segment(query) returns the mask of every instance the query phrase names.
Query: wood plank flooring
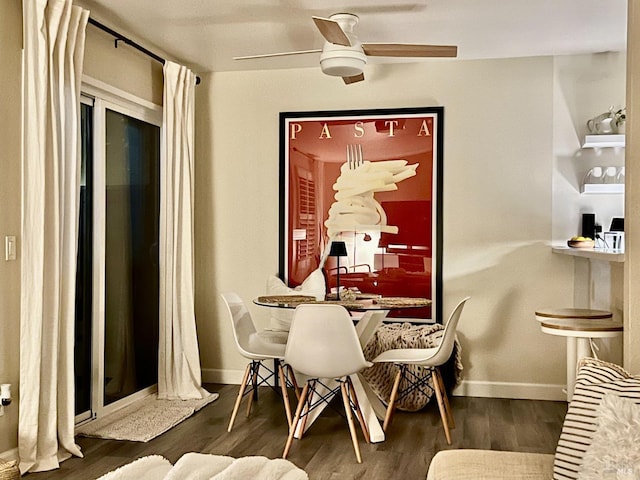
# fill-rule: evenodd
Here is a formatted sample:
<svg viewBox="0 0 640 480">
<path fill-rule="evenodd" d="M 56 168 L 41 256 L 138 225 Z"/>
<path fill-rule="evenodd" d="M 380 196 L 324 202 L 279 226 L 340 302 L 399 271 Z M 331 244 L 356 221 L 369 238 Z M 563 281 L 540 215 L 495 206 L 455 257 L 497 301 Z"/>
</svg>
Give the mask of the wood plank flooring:
<svg viewBox="0 0 640 480">
<path fill-rule="evenodd" d="M 420 412 L 397 412 L 391 425 L 385 442 L 367 445 L 359 434 L 363 463 L 357 465 L 345 419 L 332 409 L 327 409 L 300 441 L 295 439 L 288 459 L 307 471 L 311 480 L 341 480 L 352 479 L 385 480 L 391 479 L 424 480 L 431 459 L 437 451 L 450 448 L 469 448 L 548 453 L 554 452 L 567 406 L 566 402 L 560 402 L 460 397 L 451 397 L 456 426 L 452 431 L 452 446 L 447 446 L 435 400 Z M 280 397 L 269 388 L 261 388 L 259 401 L 255 402 L 250 417 L 245 417 L 244 401 L 231 434 L 226 431 L 238 385 L 204 385 L 210 392 L 219 392 L 220 398 L 168 432 L 147 443 L 106 440 L 81 437 L 76 439 L 84 454 L 84 458 L 73 458 L 63 462 L 58 470 L 27 475 L 28 480 L 92 480 L 139 457 L 154 454 L 163 455 L 174 464 L 186 452 L 202 452 L 236 457 L 258 455 L 274 458 L 281 457 L 287 434 L 286 422 Z"/>
</svg>

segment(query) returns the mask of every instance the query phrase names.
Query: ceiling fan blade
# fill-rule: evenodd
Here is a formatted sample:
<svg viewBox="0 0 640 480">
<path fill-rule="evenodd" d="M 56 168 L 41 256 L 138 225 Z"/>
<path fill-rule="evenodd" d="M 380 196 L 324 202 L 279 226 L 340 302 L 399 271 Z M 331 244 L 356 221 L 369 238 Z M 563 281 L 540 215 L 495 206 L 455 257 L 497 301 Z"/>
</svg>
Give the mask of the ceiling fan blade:
<svg viewBox="0 0 640 480">
<path fill-rule="evenodd" d="M 264 54 L 253 55 L 233 57 L 233 60 L 241 60 L 254 59 L 276 57 L 294 55 L 314 53 L 318 53 L 322 52 L 322 49 L 314 49 L 310 50 L 294 51 L 287 52 L 283 52 Z"/>
<path fill-rule="evenodd" d="M 457 46 L 430 45 L 416 44 L 386 43 L 363 43 L 362 47 L 366 55 L 373 56 L 404 57 L 457 57 Z"/>
<path fill-rule="evenodd" d="M 313 16 L 312 18 L 320 32 L 327 41 L 334 44 L 345 46 L 352 46 L 351 42 L 337 21 L 321 17 Z"/>
<path fill-rule="evenodd" d="M 344 83 L 348 85 L 354 83 L 361 81 L 365 79 L 363 72 L 359 74 L 354 76 L 346 77 L 342 77 Z"/>
</svg>

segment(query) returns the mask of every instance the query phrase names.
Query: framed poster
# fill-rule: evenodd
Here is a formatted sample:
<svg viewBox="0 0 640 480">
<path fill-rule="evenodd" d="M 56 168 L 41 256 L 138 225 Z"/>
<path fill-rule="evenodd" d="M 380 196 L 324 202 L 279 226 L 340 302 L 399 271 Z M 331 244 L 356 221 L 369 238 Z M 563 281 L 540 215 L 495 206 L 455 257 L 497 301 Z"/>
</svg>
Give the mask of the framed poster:
<svg viewBox="0 0 640 480">
<path fill-rule="evenodd" d="M 330 293 L 340 288 L 348 288 L 364 293 L 432 299 L 431 307 L 394 311 L 391 316 L 404 317 L 427 322 L 442 322 L 441 306 L 442 288 L 442 218 L 443 107 L 280 113 L 280 277 L 292 287 L 300 285 L 312 271 L 322 267 Z M 331 241 L 345 241 L 348 256 L 340 258 L 328 256 Z"/>
</svg>

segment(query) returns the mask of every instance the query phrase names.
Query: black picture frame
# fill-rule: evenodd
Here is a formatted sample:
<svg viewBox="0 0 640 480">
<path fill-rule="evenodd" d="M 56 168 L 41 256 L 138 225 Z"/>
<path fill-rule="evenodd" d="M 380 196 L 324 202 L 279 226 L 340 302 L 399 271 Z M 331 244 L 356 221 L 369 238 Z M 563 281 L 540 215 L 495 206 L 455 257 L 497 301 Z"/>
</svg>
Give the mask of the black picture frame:
<svg viewBox="0 0 640 480">
<path fill-rule="evenodd" d="M 406 287 L 408 294 L 394 296 L 425 296 L 433 301 L 428 314 L 411 310 L 392 312 L 391 316 L 399 316 L 413 321 L 442 323 L 443 175 L 444 106 L 381 109 L 281 112 L 279 116 L 280 160 L 280 213 L 279 276 L 292 287 L 299 285 L 305 276 L 322 261 L 329 238 L 325 222 L 330 216 L 327 208 L 333 193 L 331 179 L 341 176 L 340 169 L 346 160 L 347 145 L 360 144 L 364 159 L 372 162 L 408 159 L 408 166 L 418 163 L 415 177 L 397 182 L 397 191 L 373 194 L 375 199 L 392 218 L 396 209 L 400 213 L 396 218 L 405 225 L 399 225 L 397 235 L 381 231 L 376 248 L 384 249 L 383 253 L 373 253 L 374 261 L 366 264 L 369 271 L 364 273 L 379 279 L 381 274 L 404 272 L 405 278 L 399 279 L 395 289 Z M 354 226 L 352 237 L 353 251 L 360 244 L 359 235 L 363 233 L 366 242 L 367 233 Z M 354 251 L 350 274 L 356 276 L 358 256 Z M 418 295 L 407 290 L 420 285 L 426 294 Z M 384 258 L 395 259 L 394 267 L 384 267 Z M 331 287 L 332 278 L 326 267 L 325 274 Z M 430 237 L 427 242 L 411 229 Z M 421 257 L 425 266 L 423 271 L 418 271 Z M 401 253 L 403 247 L 417 255 Z M 429 273 L 428 287 L 422 280 Z M 405 260 L 417 265 L 404 265 Z M 430 210 L 423 207 L 430 202 Z M 346 278 L 344 269 L 340 278 Z M 348 235 L 346 230 L 339 235 Z M 429 254 L 420 254 L 421 249 Z M 298 223 L 305 223 L 302 229 Z M 393 243 L 396 238 L 399 245 Z"/>
</svg>

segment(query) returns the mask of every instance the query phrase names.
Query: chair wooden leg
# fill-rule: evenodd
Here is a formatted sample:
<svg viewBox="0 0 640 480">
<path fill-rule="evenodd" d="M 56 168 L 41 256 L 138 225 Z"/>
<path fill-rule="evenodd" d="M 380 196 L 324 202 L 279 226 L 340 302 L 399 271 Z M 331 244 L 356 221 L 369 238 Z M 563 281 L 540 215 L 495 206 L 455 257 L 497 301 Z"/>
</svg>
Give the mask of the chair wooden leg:
<svg viewBox="0 0 640 480">
<path fill-rule="evenodd" d="M 345 382 L 341 382 L 340 384 L 343 400 L 345 410 L 345 414 L 346 414 L 353 445 L 358 463 L 362 463 L 361 455 L 354 423 L 346 385 Z"/>
<path fill-rule="evenodd" d="M 444 383 L 442 375 L 439 368 L 435 367 L 434 371 L 437 375 L 435 377 L 439 383 L 441 390 L 443 394 L 443 398 L 448 420 L 448 424 L 450 429 L 455 429 L 455 423 L 450 404 Z"/>
<path fill-rule="evenodd" d="M 247 418 L 250 414 L 254 398 L 258 399 L 257 398 L 257 394 L 258 390 L 257 385 L 257 380 L 258 374 L 261 364 L 258 360 L 251 363 L 252 367 L 252 377 L 251 375 L 253 391 L 249 397 L 247 407 L 246 414 Z"/>
<path fill-rule="evenodd" d="M 357 398 L 353 384 L 350 377 L 347 377 L 348 384 L 350 397 L 355 407 L 355 411 L 360 425 L 366 442 L 370 444 L 370 436 L 367 425 L 365 421 L 364 416 Z"/>
<path fill-rule="evenodd" d="M 283 454 L 283 458 L 287 458 L 290 449 L 292 444 L 294 435 L 296 430 L 296 427 L 300 420 L 300 416 L 303 408 L 305 404 L 310 384 L 306 383 L 302 391 L 301 396 L 296 409 L 295 415 L 291 424 L 289 428 L 289 434 L 285 446 Z"/>
<path fill-rule="evenodd" d="M 292 418 L 291 411 L 288 394 L 286 379 L 283 366 L 279 362 L 278 367 L 278 372 L 281 389 L 285 411 L 289 428 L 291 428 Z"/>
<path fill-rule="evenodd" d="M 297 399 L 300 400 L 300 391 L 301 391 L 297 383 L 296 377 L 292 367 L 289 365 L 287 365 L 287 369 L 289 377 L 289 379 L 293 386 Z"/>
<path fill-rule="evenodd" d="M 395 402 L 396 402 L 399 385 L 401 381 L 403 370 L 400 366 L 396 375 L 390 396 L 389 404 L 388 404 L 383 425 L 383 430 L 386 434 L 387 429 L 391 422 L 392 417 L 395 409 Z"/>
<path fill-rule="evenodd" d="M 448 446 L 451 445 L 451 440 L 449 428 L 448 424 L 448 420 L 444 405 L 443 394 L 440 383 L 434 378 L 433 385 L 436 396 L 439 409 Z M 432 372 L 432 374 L 435 374 L 435 368 Z"/>
<path fill-rule="evenodd" d="M 307 385 L 309 386 L 309 390 L 307 394 L 306 401 L 304 407 L 301 426 L 300 431 L 300 437 L 301 439 L 306 428 L 306 424 L 308 419 L 308 414 L 311 410 L 311 406 L 313 403 L 313 398 L 316 393 L 317 379 L 307 380 Z"/>
<path fill-rule="evenodd" d="M 228 432 L 231 432 L 239 407 L 245 391 L 248 379 L 251 369 L 251 363 L 249 363 L 246 368 L 243 378 L 234 407 L 232 413 L 230 421 L 228 427 Z"/>
</svg>

